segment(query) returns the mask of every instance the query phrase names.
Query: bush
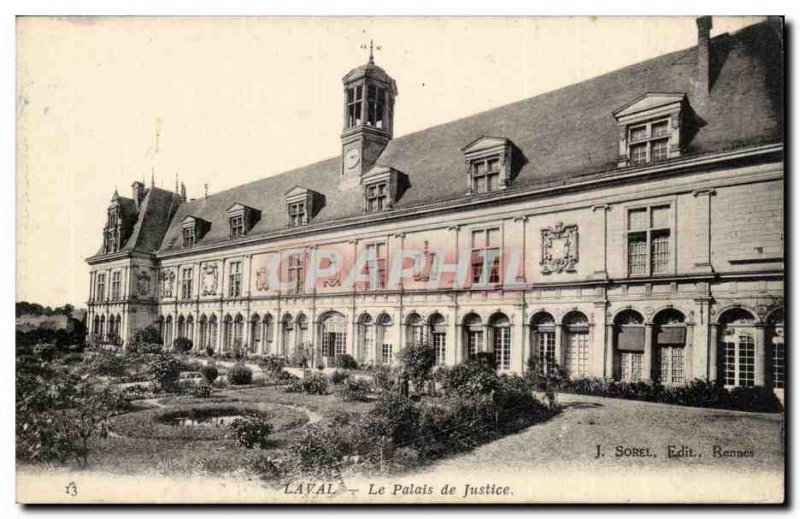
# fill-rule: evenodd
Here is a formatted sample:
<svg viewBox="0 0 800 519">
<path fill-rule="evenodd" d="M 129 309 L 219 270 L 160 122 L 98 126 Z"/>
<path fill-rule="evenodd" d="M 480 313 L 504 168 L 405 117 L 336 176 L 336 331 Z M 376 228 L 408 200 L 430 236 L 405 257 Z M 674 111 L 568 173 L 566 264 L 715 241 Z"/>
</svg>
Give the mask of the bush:
<svg viewBox="0 0 800 519">
<path fill-rule="evenodd" d="M 129 348 L 133 347 L 135 349 L 145 344 L 157 344 L 161 345 L 163 341 L 160 334 L 160 330 L 154 325 L 150 325 L 137 330 L 132 334 L 128 344 Z"/>
<path fill-rule="evenodd" d="M 399 394 L 389 392 L 381 395 L 376 404 L 368 413 L 372 417 L 384 419 L 389 428 L 389 435 L 398 443 L 402 443 L 412 439 L 415 435 L 417 426 L 418 412 L 409 398 Z"/>
<path fill-rule="evenodd" d="M 199 370 L 204 379 L 208 384 L 212 384 L 217 378 L 219 374 L 219 370 L 215 366 L 211 366 L 207 365 L 208 366 L 204 366 Z"/>
<path fill-rule="evenodd" d="M 479 354 L 445 372 L 442 383 L 445 393 L 454 396 L 474 396 L 482 394 L 489 394 L 497 388 L 499 376 L 497 375 L 493 356 L 490 362 Z"/>
<path fill-rule="evenodd" d="M 336 370 L 330 374 L 330 382 L 335 385 L 338 385 L 343 383 L 349 378 L 349 374 L 336 368 Z"/>
<path fill-rule="evenodd" d="M 382 365 L 373 366 L 369 371 L 370 375 L 372 375 L 375 387 L 378 390 L 389 391 L 393 388 L 394 384 L 392 369 L 387 365 Z"/>
<path fill-rule="evenodd" d="M 252 383 L 253 375 L 252 370 L 243 363 L 236 363 L 231 369 L 228 374 L 228 381 L 234 385 L 247 385 Z"/>
<path fill-rule="evenodd" d="M 417 391 L 428 381 L 436 362 L 435 351 L 432 345 L 428 343 L 421 342 L 407 345 L 400 353 L 400 360 L 406 372 L 413 383 Z"/>
<path fill-rule="evenodd" d="M 211 346 L 209 345 L 205 347 L 205 352 L 208 357 L 213 357 L 213 356 L 215 352 L 214 348 Z"/>
<path fill-rule="evenodd" d="M 259 359 L 259 365 L 268 377 L 280 380 L 286 375 L 283 370 L 287 363 L 286 358 L 273 355 L 270 355 Z"/>
<path fill-rule="evenodd" d="M 337 390 L 336 394 L 344 401 L 367 401 L 370 389 L 370 384 L 362 380 L 355 379 L 351 377 L 345 380 L 341 386 Z"/>
<path fill-rule="evenodd" d="M 191 388 L 190 393 L 193 397 L 200 398 L 209 398 L 213 391 L 212 385 L 204 381 L 195 385 Z"/>
<path fill-rule="evenodd" d="M 154 385 L 157 389 L 168 392 L 175 392 L 178 388 L 177 384 L 180 376 L 180 361 L 169 353 L 162 353 L 151 360 L 147 367 L 148 378 Z"/>
<path fill-rule="evenodd" d="M 269 448 L 269 443 L 268 439 L 273 429 L 268 415 L 249 414 L 243 417 L 235 419 L 230 425 L 232 435 L 239 445 L 249 449 L 256 447 L 263 449 Z"/>
<path fill-rule="evenodd" d="M 335 357 L 335 364 L 336 368 L 348 370 L 353 370 L 358 369 L 358 363 L 355 358 L 348 354 L 340 354 Z"/>
<path fill-rule="evenodd" d="M 191 351 L 193 347 L 193 343 L 191 339 L 184 337 L 176 337 L 173 342 L 173 348 L 177 353 L 185 354 Z"/>
<path fill-rule="evenodd" d="M 98 349 L 94 353 L 87 355 L 84 359 L 88 364 L 87 369 L 92 372 L 100 376 L 119 377 L 124 377 L 130 364 L 129 358 L 119 354 L 102 349 Z"/>
<path fill-rule="evenodd" d="M 302 379 L 293 380 L 286 388 L 285 391 L 288 392 L 324 395 L 328 394 L 328 378 L 319 373 L 312 373 L 308 372 Z"/>
</svg>

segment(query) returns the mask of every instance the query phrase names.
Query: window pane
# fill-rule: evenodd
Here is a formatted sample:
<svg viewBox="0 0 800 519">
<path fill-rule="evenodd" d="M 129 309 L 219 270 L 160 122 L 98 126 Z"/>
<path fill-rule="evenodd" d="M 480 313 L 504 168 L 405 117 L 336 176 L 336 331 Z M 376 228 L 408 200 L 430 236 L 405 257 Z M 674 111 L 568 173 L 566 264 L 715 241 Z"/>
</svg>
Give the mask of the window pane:
<svg viewBox="0 0 800 519">
<path fill-rule="evenodd" d="M 488 162 L 488 170 L 491 171 L 498 171 L 499 169 L 499 159 L 490 159 Z"/>
<path fill-rule="evenodd" d="M 645 125 L 631 128 L 630 133 L 630 141 L 637 141 L 642 140 L 647 138 L 647 128 Z"/>
<path fill-rule="evenodd" d="M 472 248 L 481 248 L 485 246 L 485 231 L 481 230 L 476 231 L 472 231 Z"/>
<path fill-rule="evenodd" d="M 646 236 L 643 232 L 629 235 L 628 252 L 628 260 L 629 274 L 646 274 L 647 260 L 647 249 Z"/>
<path fill-rule="evenodd" d="M 645 143 L 630 145 L 630 160 L 632 164 L 641 164 L 647 162 L 647 144 Z"/>
<path fill-rule="evenodd" d="M 725 385 L 732 386 L 736 384 L 735 370 L 736 368 L 736 345 L 732 337 L 730 337 L 725 339 L 724 346 L 724 356 L 723 360 L 724 382 Z"/>
<path fill-rule="evenodd" d="M 652 236 L 651 265 L 653 274 L 659 274 L 668 273 L 670 269 L 669 231 L 652 231 Z"/>
<path fill-rule="evenodd" d="M 776 337 L 773 338 L 772 351 L 772 366 L 773 386 L 780 389 L 785 387 L 785 350 L 783 337 Z"/>
<path fill-rule="evenodd" d="M 487 192 L 492 192 L 497 190 L 499 185 L 499 174 L 490 174 L 486 176 L 487 182 Z"/>
<path fill-rule="evenodd" d="M 629 210 L 628 217 L 628 230 L 642 230 L 647 229 L 647 211 L 646 207 L 641 209 L 637 209 Z"/>
<path fill-rule="evenodd" d="M 492 247 L 498 247 L 500 244 L 500 230 L 496 228 L 492 229 L 487 229 L 487 246 Z"/>
<path fill-rule="evenodd" d="M 658 206 L 652 208 L 651 219 L 651 228 L 670 228 L 670 206 L 666 206 Z"/>
<path fill-rule="evenodd" d="M 660 139 L 652 142 L 651 155 L 651 160 L 654 161 L 664 160 L 668 158 L 668 139 Z"/>
<path fill-rule="evenodd" d="M 753 338 L 747 335 L 741 335 L 739 338 L 739 386 L 750 387 L 754 385 L 754 371 L 755 347 Z"/>
<path fill-rule="evenodd" d="M 668 135 L 668 121 L 657 122 L 652 124 L 652 137 L 660 137 Z"/>
</svg>

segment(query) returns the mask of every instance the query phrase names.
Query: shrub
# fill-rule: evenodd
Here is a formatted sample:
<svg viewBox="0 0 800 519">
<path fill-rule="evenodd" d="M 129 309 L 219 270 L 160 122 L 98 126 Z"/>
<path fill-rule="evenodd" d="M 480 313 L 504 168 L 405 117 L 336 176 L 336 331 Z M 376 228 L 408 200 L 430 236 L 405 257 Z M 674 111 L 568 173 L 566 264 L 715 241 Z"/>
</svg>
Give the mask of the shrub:
<svg viewBox="0 0 800 519">
<path fill-rule="evenodd" d="M 161 345 L 163 341 L 162 340 L 159 329 L 153 325 L 149 325 L 134 332 L 129 340 L 128 347 L 136 348 L 145 344 L 157 344 Z"/>
<path fill-rule="evenodd" d="M 212 385 L 204 381 L 195 385 L 191 388 L 190 393 L 193 397 L 200 398 L 209 398 L 213 391 Z"/>
<path fill-rule="evenodd" d="M 193 347 L 193 343 L 191 339 L 184 337 L 176 337 L 173 342 L 173 348 L 177 353 L 185 354 L 191 351 Z"/>
<path fill-rule="evenodd" d="M 335 364 L 336 368 L 348 370 L 347 369 L 353 370 L 358 369 L 358 363 L 355 358 L 348 354 L 340 354 L 335 357 Z"/>
<path fill-rule="evenodd" d="M 219 374 L 219 370 L 214 366 L 206 365 L 208 366 L 204 366 L 199 370 L 204 379 L 208 384 L 212 384 L 217 378 Z"/>
<path fill-rule="evenodd" d="M 268 438 L 272 431 L 273 427 L 269 420 L 269 415 L 249 414 L 243 417 L 235 419 L 230 425 L 231 432 L 238 444 L 248 449 L 256 447 L 263 449 L 268 448 L 269 444 Z"/>
<path fill-rule="evenodd" d="M 180 361 L 169 353 L 162 353 L 151 360 L 147 367 L 148 377 L 157 389 L 168 392 L 173 392 L 178 389 L 177 385 L 180 375 Z"/>
<path fill-rule="evenodd" d="M 247 385 L 252 383 L 253 375 L 252 370 L 243 363 L 240 362 L 235 364 L 228 373 L 228 381 L 234 385 Z"/>
<path fill-rule="evenodd" d="M 55 356 L 57 352 L 57 348 L 54 343 L 46 342 L 39 342 L 33 346 L 33 350 L 34 354 L 44 361 L 51 361 Z"/>
<path fill-rule="evenodd" d="M 118 377 L 123 377 L 126 373 L 129 366 L 129 358 L 103 349 L 99 349 L 92 354 L 86 356 L 84 361 L 88 363 L 87 370 L 101 376 Z"/>
<path fill-rule="evenodd" d="M 367 401 L 370 389 L 370 385 L 366 381 L 355 379 L 351 377 L 344 381 L 342 385 L 337 390 L 337 394 L 343 401 Z"/>
<path fill-rule="evenodd" d="M 259 359 L 259 365 L 268 377 L 275 379 L 280 379 L 284 378 L 285 374 L 283 370 L 287 363 L 286 358 L 274 355 L 270 355 Z"/>
<path fill-rule="evenodd" d="M 386 391 L 390 391 L 394 385 L 392 370 L 388 365 L 383 364 L 372 367 L 369 371 L 373 378 L 374 384 L 376 389 Z"/>
<path fill-rule="evenodd" d="M 290 392 L 311 394 L 324 395 L 328 393 L 328 378 L 319 373 L 312 373 L 308 372 L 302 379 L 293 380 L 286 388 L 285 391 Z"/>
<path fill-rule="evenodd" d="M 414 406 L 412 401 L 408 398 L 397 393 L 388 392 L 381 395 L 376 404 L 368 413 L 370 416 L 384 419 L 389 428 L 389 434 L 396 442 L 402 443 L 414 438 L 417 426 L 418 411 Z"/>
<path fill-rule="evenodd" d="M 213 356 L 215 352 L 214 348 L 211 346 L 209 345 L 205 347 L 205 352 L 208 357 L 213 357 Z"/>
<path fill-rule="evenodd" d="M 335 385 L 338 385 L 343 383 L 349 378 L 349 374 L 336 368 L 336 370 L 330 374 L 330 382 Z"/>
<path fill-rule="evenodd" d="M 455 396 L 473 396 L 481 394 L 488 394 L 495 390 L 498 384 L 498 378 L 493 357 L 489 363 L 485 357 L 475 356 L 447 371 L 443 379 L 443 387 L 446 393 Z"/>
<path fill-rule="evenodd" d="M 138 351 L 142 354 L 146 354 L 155 355 L 163 353 L 163 346 L 158 343 L 146 343 L 139 346 Z"/>
<path fill-rule="evenodd" d="M 416 389 L 418 390 L 424 386 L 425 382 L 429 380 L 431 372 L 435 365 L 436 358 L 434 349 L 431 344 L 424 342 L 418 342 L 407 345 L 400 353 L 400 360 L 411 381 L 413 382 Z"/>
<path fill-rule="evenodd" d="M 244 345 L 241 339 L 235 339 L 232 344 L 231 353 L 233 359 L 237 361 L 243 360 L 246 356 L 246 345 Z"/>
</svg>

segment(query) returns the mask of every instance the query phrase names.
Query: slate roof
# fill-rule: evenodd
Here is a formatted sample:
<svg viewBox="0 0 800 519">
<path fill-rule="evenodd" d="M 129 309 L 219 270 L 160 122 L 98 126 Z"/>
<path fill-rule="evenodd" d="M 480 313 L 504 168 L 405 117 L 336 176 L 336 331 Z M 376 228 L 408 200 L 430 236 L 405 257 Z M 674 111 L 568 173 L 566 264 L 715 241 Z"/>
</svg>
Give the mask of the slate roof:
<svg viewBox="0 0 800 519">
<path fill-rule="evenodd" d="M 483 135 L 509 138 L 521 154 L 510 190 L 559 185 L 585 175 L 594 175 L 606 171 L 617 171 L 618 134 L 613 112 L 646 92 L 685 92 L 700 122 L 700 128 L 684 150 L 683 156 L 699 155 L 782 140 L 783 56 L 781 35 L 767 22 L 712 38 L 712 86 L 708 101 L 704 103 L 693 93 L 697 71 L 697 47 L 671 53 L 570 86 L 391 140 L 377 162 L 405 173 L 411 184 L 394 207 L 401 209 L 467 197 L 463 147 Z M 211 228 L 198 244 L 210 244 L 229 240 L 226 209 L 236 202 L 261 210 L 261 217 L 248 234 L 248 238 L 286 230 L 287 217 L 284 194 L 296 185 L 324 194 L 326 205 L 312 220 L 311 225 L 362 216 L 363 196 L 360 188 L 339 192 L 340 160 L 339 156 L 181 204 L 160 247 L 161 252 L 180 248 L 181 221 L 189 214 L 211 222 Z M 166 213 L 161 212 L 152 237 L 134 233 L 149 247 L 154 247 Z"/>
</svg>

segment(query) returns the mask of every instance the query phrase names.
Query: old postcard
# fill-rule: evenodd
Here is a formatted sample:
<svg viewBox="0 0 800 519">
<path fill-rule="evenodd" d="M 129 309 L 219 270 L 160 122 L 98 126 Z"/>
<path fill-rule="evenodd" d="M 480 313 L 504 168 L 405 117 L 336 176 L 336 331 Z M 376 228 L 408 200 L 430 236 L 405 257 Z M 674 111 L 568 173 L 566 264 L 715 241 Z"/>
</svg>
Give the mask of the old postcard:
<svg viewBox="0 0 800 519">
<path fill-rule="evenodd" d="M 456 503 L 781 503 L 785 501 L 784 118 L 784 25 L 781 17 L 130 17 L 19 17 L 17 21 L 17 152 L 16 487 L 20 503 Z"/>
</svg>

